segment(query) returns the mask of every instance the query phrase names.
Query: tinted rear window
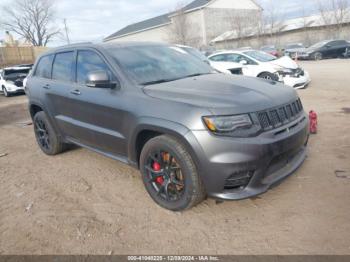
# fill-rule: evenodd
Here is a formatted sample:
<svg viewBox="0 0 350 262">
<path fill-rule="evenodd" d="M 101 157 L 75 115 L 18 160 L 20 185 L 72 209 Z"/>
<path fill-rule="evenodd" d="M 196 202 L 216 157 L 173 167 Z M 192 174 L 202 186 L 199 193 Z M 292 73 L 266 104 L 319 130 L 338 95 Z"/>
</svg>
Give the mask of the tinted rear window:
<svg viewBox="0 0 350 262">
<path fill-rule="evenodd" d="M 35 75 L 36 76 L 46 78 L 51 78 L 51 71 L 52 63 L 54 55 L 49 55 L 41 58 L 36 68 Z"/>
<path fill-rule="evenodd" d="M 56 54 L 53 65 L 52 72 L 52 79 L 64 81 L 71 81 L 72 79 L 72 75 L 74 63 L 74 52 L 67 52 L 63 53 L 60 53 Z"/>
</svg>

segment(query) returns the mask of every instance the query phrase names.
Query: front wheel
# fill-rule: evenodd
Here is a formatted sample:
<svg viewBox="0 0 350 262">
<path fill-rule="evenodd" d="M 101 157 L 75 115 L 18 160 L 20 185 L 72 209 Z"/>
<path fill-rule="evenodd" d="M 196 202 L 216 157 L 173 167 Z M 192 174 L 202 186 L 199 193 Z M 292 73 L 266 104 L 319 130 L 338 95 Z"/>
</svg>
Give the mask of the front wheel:
<svg viewBox="0 0 350 262">
<path fill-rule="evenodd" d="M 278 81 L 278 77 L 274 74 L 268 72 L 264 72 L 262 73 L 257 77 L 262 78 L 267 80 L 271 80 Z"/>
<path fill-rule="evenodd" d="M 174 211 L 179 211 L 191 208 L 201 202 L 205 197 L 205 193 L 203 185 L 192 158 L 184 146 L 174 138 L 166 135 L 162 135 L 154 138 L 148 141 L 142 150 L 140 158 L 140 167 L 145 187 L 151 197 L 156 203 L 164 208 Z"/>
<path fill-rule="evenodd" d="M 9 97 L 10 95 L 7 90 L 6 87 L 3 87 L 3 92 L 5 97 Z"/>
</svg>

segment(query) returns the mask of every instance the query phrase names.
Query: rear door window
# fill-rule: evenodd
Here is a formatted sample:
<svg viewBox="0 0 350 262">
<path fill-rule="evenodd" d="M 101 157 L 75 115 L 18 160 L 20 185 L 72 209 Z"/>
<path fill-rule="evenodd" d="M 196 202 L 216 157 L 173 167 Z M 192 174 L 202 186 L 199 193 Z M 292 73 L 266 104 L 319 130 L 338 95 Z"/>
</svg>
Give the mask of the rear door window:
<svg viewBox="0 0 350 262">
<path fill-rule="evenodd" d="M 55 55 L 49 55 L 41 58 L 37 65 L 36 70 L 34 75 L 39 77 L 46 78 L 51 78 L 51 73 L 52 63 L 54 56 Z"/>
<path fill-rule="evenodd" d="M 61 81 L 68 81 L 66 82 L 72 81 L 73 77 L 74 59 L 74 53 L 72 50 L 71 52 L 57 53 L 54 60 L 52 71 L 52 79 L 58 80 Z"/>
</svg>

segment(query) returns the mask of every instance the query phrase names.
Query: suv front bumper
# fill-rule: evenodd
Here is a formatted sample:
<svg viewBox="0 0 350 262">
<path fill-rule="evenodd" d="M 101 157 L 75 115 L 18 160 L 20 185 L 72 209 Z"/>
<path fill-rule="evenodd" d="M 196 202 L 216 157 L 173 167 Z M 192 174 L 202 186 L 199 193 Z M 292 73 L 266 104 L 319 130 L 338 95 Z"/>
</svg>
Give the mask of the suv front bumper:
<svg viewBox="0 0 350 262">
<path fill-rule="evenodd" d="M 302 116 L 285 126 L 263 133 L 256 137 L 250 138 L 235 138 L 215 136 L 208 131 L 193 131 L 188 133 L 186 137 L 195 152 L 198 165 L 199 173 L 205 186 L 208 196 L 215 198 L 226 200 L 237 200 L 252 197 L 264 193 L 271 187 L 284 179 L 290 175 L 302 164 L 306 157 L 306 147 L 309 135 L 308 130 L 308 119 L 305 113 Z M 249 178 L 244 186 L 228 189 L 226 187 L 228 179 L 234 178 L 236 174 L 240 176 L 243 174 L 248 174 Z"/>
</svg>

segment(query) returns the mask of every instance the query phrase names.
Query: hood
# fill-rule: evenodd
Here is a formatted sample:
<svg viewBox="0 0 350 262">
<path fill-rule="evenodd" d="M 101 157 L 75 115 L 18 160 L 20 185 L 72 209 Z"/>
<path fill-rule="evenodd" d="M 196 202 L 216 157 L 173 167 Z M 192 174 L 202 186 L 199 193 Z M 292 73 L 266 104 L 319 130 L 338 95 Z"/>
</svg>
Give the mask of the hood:
<svg viewBox="0 0 350 262">
<path fill-rule="evenodd" d="M 175 81 L 147 86 L 143 88 L 144 92 L 148 95 L 154 98 L 168 100 L 187 104 L 208 109 L 214 114 L 218 115 L 223 114 L 236 114 L 254 112 L 263 110 L 285 104 L 298 98 L 294 89 L 273 81 L 269 81 L 257 78 L 220 74 L 211 74 L 197 77 L 183 79 Z"/>
<path fill-rule="evenodd" d="M 270 62 L 269 63 L 275 66 L 280 67 L 291 69 L 297 69 L 299 67 L 297 63 L 294 61 L 288 56 L 284 56 L 280 58 L 272 61 Z"/>
</svg>

